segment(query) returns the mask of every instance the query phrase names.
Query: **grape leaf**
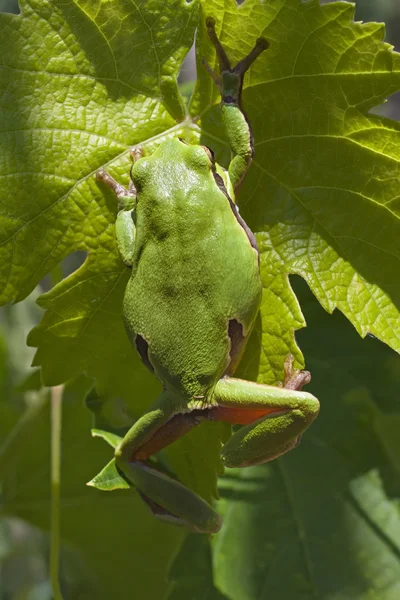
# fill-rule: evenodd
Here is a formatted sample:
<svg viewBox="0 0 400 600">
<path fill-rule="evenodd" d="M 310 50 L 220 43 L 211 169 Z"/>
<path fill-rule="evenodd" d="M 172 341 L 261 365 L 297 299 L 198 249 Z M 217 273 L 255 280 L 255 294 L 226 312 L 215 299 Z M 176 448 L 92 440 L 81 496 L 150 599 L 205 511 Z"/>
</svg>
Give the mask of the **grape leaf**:
<svg viewBox="0 0 400 600">
<path fill-rule="evenodd" d="M 240 211 L 257 236 L 260 249 L 264 294 L 262 310 L 262 351 L 259 358 L 260 379 L 269 383 L 281 378 L 284 358 L 293 347 L 293 332 L 305 324 L 287 278 L 288 272 L 303 276 L 323 307 L 329 312 L 339 308 L 363 337 L 369 332 L 400 352 L 400 288 L 398 279 L 400 251 L 399 191 L 400 127 L 397 123 L 367 112 L 400 88 L 400 55 L 384 42 L 384 25 L 353 23 L 354 5 L 344 2 L 335 2 L 321 6 L 318 0 L 277 0 L 267 3 L 249 0 L 238 6 L 228 0 L 212 0 L 203 3 L 203 11 L 218 22 L 221 40 L 233 63 L 250 50 L 257 37 L 265 37 L 270 43 L 269 49 L 260 56 L 250 73 L 242 99 L 255 135 L 255 160 L 239 194 Z M 217 91 L 199 64 L 204 55 L 211 66 L 215 65 L 215 54 L 207 39 L 202 19 L 198 39 L 198 81 L 191 107 L 192 115 L 201 115 L 202 142 L 219 148 L 214 139 L 224 139 L 216 105 Z M 226 147 L 219 149 L 218 160 L 227 161 Z"/>
<path fill-rule="evenodd" d="M 129 273 L 117 255 L 113 231 L 115 199 L 95 182 L 94 173 L 103 164 L 124 184 L 129 180 L 128 146 L 141 142 L 150 150 L 167 135 L 182 135 L 192 141 L 200 139 L 215 149 L 223 164 L 228 155 L 219 117 L 215 84 L 201 68 L 189 113 L 201 119 L 193 123 L 186 115 L 176 82 L 177 72 L 199 26 L 197 36 L 198 56 L 214 64 L 214 52 L 204 30 L 204 15 L 199 19 L 199 2 L 175 0 L 166 4 L 156 0 L 137 3 L 29 0 L 21 3 L 22 15 L 0 15 L 1 134 L 5 151 L 0 158 L 0 170 L 7 184 L 1 188 L 0 274 L 3 302 L 24 297 L 40 278 L 70 253 L 80 249 L 89 253 L 84 265 L 39 300 L 46 313 L 41 323 L 29 336 L 29 344 L 38 347 L 34 364 L 42 366 L 44 382 L 51 386 L 84 372 L 96 379 L 98 393 L 124 399 L 129 422 L 137 418 L 156 396 L 160 386 L 141 365 L 126 337 L 121 320 L 121 300 Z M 239 7 L 229 1 L 213 0 L 202 3 L 207 16 L 214 16 L 231 60 L 241 59 L 261 34 L 270 41 L 270 49 L 257 60 L 246 79 L 243 101 L 256 137 L 256 160 L 239 195 L 242 213 L 259 238 L 264 294 L 260 323 L 240 372 L 268 383 L 281 379 L 284 358 L 290 350 L 302 365 L 302 357 L 293 333 L 305 325 L 304 318 L 287 279 L 288 272 L 302 274 L 326 310 L 341 309 L 363 336 L 370 331 L 398 350 L 398 286 L 395 276 L 398 257 L 398 124 L 366 112 L 400 87 L 399 55 L 382 42 L 383 28 L 379 25 L 352 23 L 352 5 L 341 2 L 320 6 L 318 0 L 277 0 L 269 4 L 248 0 Z M 165 451 L 179 478 L 208 499 L 214 493 L 218 446 L 225 433 L 219 426 L 206 424 Z"/>
</svg>

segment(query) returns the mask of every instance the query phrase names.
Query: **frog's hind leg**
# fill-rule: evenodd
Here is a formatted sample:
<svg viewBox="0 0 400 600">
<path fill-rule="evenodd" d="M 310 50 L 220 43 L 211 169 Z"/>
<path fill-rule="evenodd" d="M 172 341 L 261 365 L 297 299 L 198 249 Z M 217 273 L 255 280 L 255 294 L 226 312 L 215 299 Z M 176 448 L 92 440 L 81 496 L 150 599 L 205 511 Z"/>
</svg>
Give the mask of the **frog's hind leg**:
<svg viewBox="0 0 400 600">
<path fill-rule="evenodd" d="M 285 387 L 270 386 L 228 377 L 223 378 L 217 383 L 214 393 L 214 400 L 218 405 L 211 412 L 210 419 L 245 425 L 231 437 L 221 452 L 221 457 L 226 466 L 231 467 L 249 466 L 263 463 L 274 459 L 295 447 L 299 442 L 302 434 L 317 416 L 319 411 L 319 401 L 309 393 L 301 391 L 302 386 L 309 382 L 310 374 L 306 371 L 292 372 L 292 357 L 285 363 Z"/>
<path fill-rule="evenodd" d="M 194 531 L 208 533 L 214 533 L 218 531 L 221 525 L 221 519 L 203 499 L 178 481 L 159 470 L 148 459 L 157 452 L 179 438 L 200 422 L 203 418 L 199 411 L 185 412 L 179 412 L 176 399 L 168 392 L 164 391 L 159 397 L 153 407 L 132 426 L 116 449 L 115 454 L 116 464 L 125 476 L 136 488 L 155 516 L 160 519 L 189 527 Z"/>
</svg>

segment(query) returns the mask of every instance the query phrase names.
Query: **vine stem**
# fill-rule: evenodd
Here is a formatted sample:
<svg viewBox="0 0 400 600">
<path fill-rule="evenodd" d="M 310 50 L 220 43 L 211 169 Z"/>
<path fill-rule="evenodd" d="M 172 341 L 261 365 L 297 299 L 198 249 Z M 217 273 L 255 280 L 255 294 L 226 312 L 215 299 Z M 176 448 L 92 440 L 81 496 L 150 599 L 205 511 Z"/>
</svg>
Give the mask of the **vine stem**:
<svg viewBox="0 0 400 600">
<path fill-rule="evenodd" d="M 49 566 L 51 583 L 54 600 L 63 600 L 60 586 L 59 577 L 60 545 L 60 494 L 61 472 L 61 442 L 62 420 L 62 400 L 63 386 L 51 387 L 51 517 L 50 540 L 50 562 Z"/>
</svg>

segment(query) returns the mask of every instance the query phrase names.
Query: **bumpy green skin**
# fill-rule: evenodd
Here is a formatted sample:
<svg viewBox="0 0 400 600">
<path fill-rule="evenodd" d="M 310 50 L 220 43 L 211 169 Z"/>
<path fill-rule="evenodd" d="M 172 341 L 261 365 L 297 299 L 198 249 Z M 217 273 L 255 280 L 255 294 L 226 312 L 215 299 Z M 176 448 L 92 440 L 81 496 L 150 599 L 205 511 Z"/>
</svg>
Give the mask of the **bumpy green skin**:
<svg viewBox="0 0 400 600">
<path fill-rule="evenodd" d="M 232 197 L 250 165 L 253 153 L 251 130 L 239 104 L 244 72 L 267 46 L 265 40 L 259 40 L 252 52 L 233 69 L 215 34 L 213 23 L 208 19 L 209 34 L 217 50 L 221 71 L 221 79 L 207 67 L 222 92 L 221 108 L 233 156 L 227 173 L 214 162 L 208 149 L 201 146 L 190 146 L 177 139 L 165 140 L 150 157 L 142 157 L 142 151 L 135 149 L 131 188 L 127 191 L 102 169 L 97 176 L 117 194 L 119 211 L 116 224 L 117 243 L 123 260 L 133 269 L 124 298 L 123 312 L 127 332 L 146 365 L 162 383 L 163 391 L 151 408 L 133 425 L 115 451 L 116 464 L 125 477 L 136 486 L 156 517 L 205 533 L 216 533 L 221 525 L 221 519 L 204 500 L 177 481 L 156 470 L 147 459 L 204 419 L 241 423 L 245 426 L 232 436 L 221 452 L 222 460 L 231 467 L 258 464 L 274 458 L 296 446 L 303 432 L 318 414 L 319 403 L 313 396 L 299 390 L 309 379 L 309 374 L 301 372 L 293 376 L 289 367 L 284 388 L 262 385 L 232 378 L 259 309 L 262 291 L 258 251 L 254 237 L 240 216 Z"/>
<path fill-rule="evenodd" d="M 234 206 L 217 186 L 213 174 L 213 165 L 202 146 L 187 146 L 176 138 L 163 143 L 151 157 L 141 159 L 133 165 L 132 176 L 137 192 L 136 225 L 137 232 L 132 263 L 132 275 L 128 284 L 124 300 L 124 317 L 127 329 L 133 340 L 138 333 L 148 344 L 148 355 L 156 375 L 173 394 L 184 409 L 193 397 L 203 397 L 205 402 L 210 401 L 210 392 L 229 366 L 230 341 L 228 337 L 228 322 L 234 318 L 242 324 L 244 336 L 250 331 L 260 305 L 262 291 L 258 262 L 258 253 L 237 218 Z"/>
</svg>

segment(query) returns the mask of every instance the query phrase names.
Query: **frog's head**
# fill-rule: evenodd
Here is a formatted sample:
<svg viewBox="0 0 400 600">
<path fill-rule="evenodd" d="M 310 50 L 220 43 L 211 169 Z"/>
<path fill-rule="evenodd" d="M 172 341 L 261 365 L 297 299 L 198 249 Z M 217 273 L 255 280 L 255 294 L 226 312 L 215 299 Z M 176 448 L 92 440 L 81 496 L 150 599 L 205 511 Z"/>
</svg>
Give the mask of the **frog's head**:
<svg viewBox="0 0 400 600">
<path fill-rule="evenodd" d="M 166 181 L 172 177 L 172 173 L 178 169 L 181 174 L 183 173 L 182 169 L 185 165 L 187 169 L 192 174 L 196 173 L 201 177 L 209 175 L 211 177 L 216 168 L 213 151 L 206 146 L 194 145 L 190 145 L 183 140 L 178 138 L 170 138 L 161 143 L 152 155 L 140 158 L 134 162 L 131 171 L 131 176 L 136 188 L 138 192 L 151 180 L 162 177 L 163 181 Z"/>
<path fill-rule="evenodd" d="M 172 138 L 165 141 L 161 144 L 153 155 L 154 159 L 160 158 L 172 165 L 176 163 L 185 164 L 189 170 L 200 173 L 211 172 L 215 167 L 214 154 L 212 150 L 205 146 L 197 145 L 191 145 L 181 138 Z"/>
</svg>

